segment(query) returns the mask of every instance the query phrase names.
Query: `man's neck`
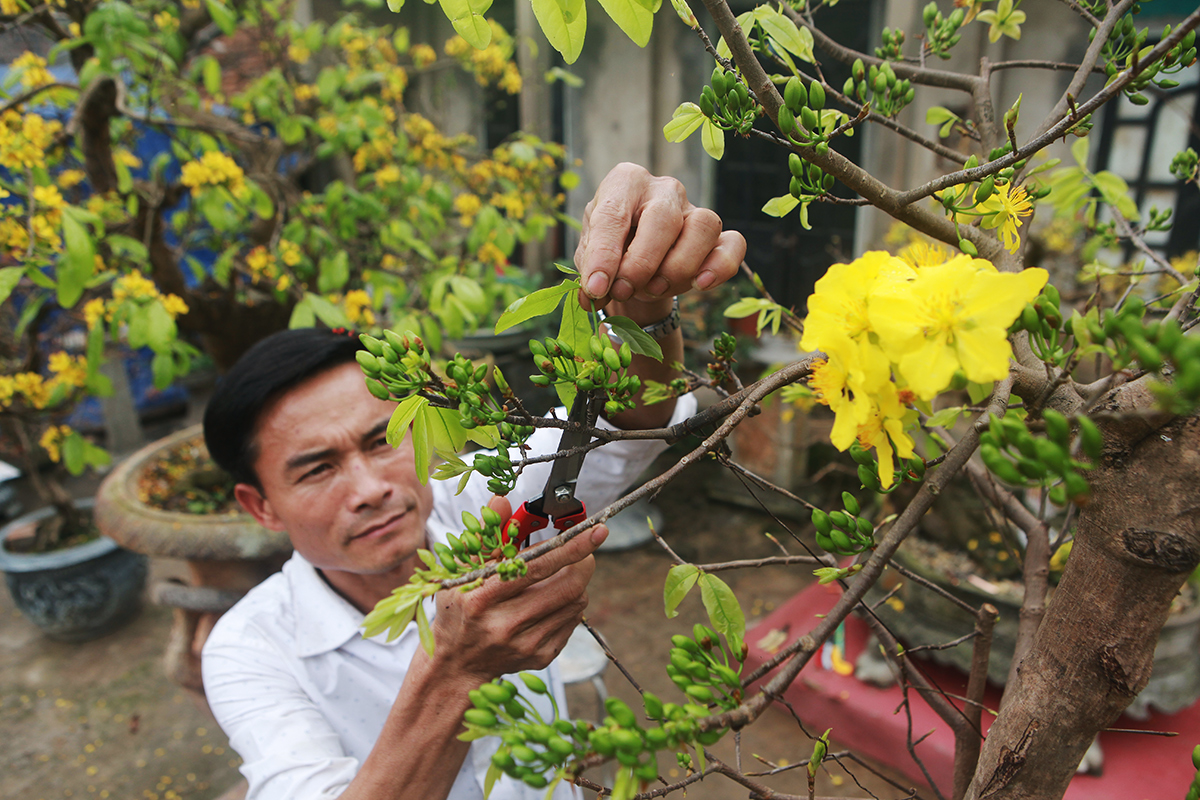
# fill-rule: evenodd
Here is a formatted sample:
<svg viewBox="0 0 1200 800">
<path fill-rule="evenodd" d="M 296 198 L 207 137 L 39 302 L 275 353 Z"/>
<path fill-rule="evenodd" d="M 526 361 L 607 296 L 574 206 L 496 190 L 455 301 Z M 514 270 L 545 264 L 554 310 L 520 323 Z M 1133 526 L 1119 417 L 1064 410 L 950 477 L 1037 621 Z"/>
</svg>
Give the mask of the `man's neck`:
<svg viewBox="0 0 1200 800">
<path fill-rule="evenodd" d="M 330 587 L 364 614 L 369 613 L 379 601 L 389 597 L 393 590 L 408 582 L 417 567 L 419 560 L 415 554 L 390 572 L 375 574 L 362 574 L 331 570 L 317 569 L 318 573 Z"/>
</svg>

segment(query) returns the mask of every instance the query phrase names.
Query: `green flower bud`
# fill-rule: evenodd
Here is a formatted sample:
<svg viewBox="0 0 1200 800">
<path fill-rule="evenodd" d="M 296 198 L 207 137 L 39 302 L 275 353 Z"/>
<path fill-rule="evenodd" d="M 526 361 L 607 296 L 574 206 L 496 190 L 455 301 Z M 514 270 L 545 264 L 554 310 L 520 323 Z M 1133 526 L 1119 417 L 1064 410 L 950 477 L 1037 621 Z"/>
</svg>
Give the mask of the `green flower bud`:
<svg viewBox="0 0 1200 800">
<path fill-rule="evenodd" d="M 850 492 L 846 491 L 842 493 L 843 507 L 845 508 L 846 512 L 852 515 L 858 515 L 860 508 L 858 501 Z"/>
</svg>

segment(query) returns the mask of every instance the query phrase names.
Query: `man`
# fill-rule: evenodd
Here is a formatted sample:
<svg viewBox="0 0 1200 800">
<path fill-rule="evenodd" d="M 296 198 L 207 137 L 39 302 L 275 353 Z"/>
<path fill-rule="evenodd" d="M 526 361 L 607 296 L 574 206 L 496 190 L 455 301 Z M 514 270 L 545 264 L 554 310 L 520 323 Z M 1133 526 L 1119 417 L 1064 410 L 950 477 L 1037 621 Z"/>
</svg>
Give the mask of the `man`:
<svg viewBox="0 0 1200 800">
<path fill-rule="evenodd" d="M 562 648 L 586 606 L 586 587 L 594 568 L 591 554 L 608 533 L 601 525 L 530 565 L 526 578 L 505 583 L 493 578 L 471 593 L 443 592 L 427 602 L 437 643 L 434 655 L 424 653 L 411 626 L 392 643 L 363 639 L 359 627 L 366 612 L 408 579 L 419 564 L 416 551 L 460 528 L 460 513 L 490 501 L 478 482 L 456 498 L 447 484 L 420 485 L 409 441 L 391 449 L 384 438 L 393 404 L 372 398 L 354 361 L 355 341 L 326 331 L 291 331 L 258 344 L 226 376 L 205 413 L 206 440 L 215 459 L 235 476 L 240 504 L 267 528 L 287 531 L 297 552 L 281 572 L 252 591 L 217 623 L 204 649 L 204 682 L 212 710 L 243 760 L 251 798 L 453 798 L 482 798 L 483 777 L 496 741 L 458 742 L 468 691 L 503 674 L 546 668 Z M 622 164 L 610 173 L 587 208 L 576 258 L 584 287 L 580 300 L 628 316 L 662 339 L 663 364 L 640 358 L 633 367 L 643 379 L 666 380 L 683 351 L 679 333 L 672 321 L 673 297 L 688 288 L 709 289 L 733 276 L 746 250 L 741 235 L 722 231 L 716 214 L 690 205 L 680 183 Z M 594 509 L 612 500 L 661 449 L 661 443 L 625 441 L 590 454 L 580 478 L 579 496 Z M 690 415 L 695 401 L 689 399 L 625 412 L 610 422 L 621 427 L 658 427 Z M 517 503 L 540 491 L 550 467 L 543 463 L 527 468 L 512 495 Z M 503 778 L 492 791 L 495 800 L 544 796 Z M 554 452 L 559 432 L 542 428 L 531 441 L 538 452 Z M 545 678 L 561 699 L 561 683 L 552 669 Z M 507 516 L 508 500 L 492 498 L 492 507 Z"/>
</svg>

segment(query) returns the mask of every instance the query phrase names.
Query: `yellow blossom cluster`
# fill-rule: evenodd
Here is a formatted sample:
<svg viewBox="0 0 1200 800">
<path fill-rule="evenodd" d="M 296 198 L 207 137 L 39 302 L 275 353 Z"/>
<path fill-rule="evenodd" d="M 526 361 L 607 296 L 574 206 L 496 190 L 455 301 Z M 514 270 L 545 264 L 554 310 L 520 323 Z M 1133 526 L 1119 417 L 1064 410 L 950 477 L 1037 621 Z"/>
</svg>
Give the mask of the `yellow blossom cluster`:
<svg viewBox="0 0 1200 800">
<path fill-rule="evenodd" d="M 169 34 L 178 31 L 180 23 L 179 18 L 165 10 L 154 15 L 153 19 L 157 27 L 163 32 Z"/>
<path fill-rule="evenodd" d="M 43 409 L 48 405 L 57 390 L 82 387 L 86 381 L 87 369 L 86 357 L 72 356 L 59 350 L 49 357 L 49 369 L 52 374 L 49 380 L 37 372 L 22 372 L 9 375 L 0 375 L 0 407 L 10 406 L 15 400 L 20 400 L 29 407 L 36 409 Z"/>
<path fill-rule="evenodd" d="M 17 0 L 0 0 L 0 14 L 7 16 L 15 16 L 21 13 L 23 9 Z"/>
<path fill-rule="evenodd" d="M 264 246 L 260 245 L 252 249 L 246 257 L 246 263 L 251 273 L 251 278 L 255 283 L 260 279 L 274 280 L 279 275 L 275 256 Z"/>
<path fill-rule="evenodd" d="M 477 82 L 481 85 L 488 85 L 494 83 L 509 94 L 517 94 L 521 91 L 522 79 L 516 64 L 512 62 L 513 46 L 512 37 L 495 21 L 489 20 L 492 30 L 492 42 L 483 50 L 476 50 L 460 36 L 456 36 L 447 41 L 444 47 L 444 52 L 455 59 L 476 76 Z"/>
<path fill-rule="evenodd" d="M 959 254 L 940 263 L 915 266 L 886 252 L 869 252 L 850 264 L 834 264 L 818 282 L 810 299 L 801 349 L 824 353 L 824 359 L 814 369 L 809 385 L 836 416 L 830 441 L 844 452 L 856 438 L 864 448 L 877 448 L 881 483 L 885 489 L 893 483 L 893 451 L 905 459 L 913 455 L 913 441 L 905 429 L 915 416 L 905 408 L 914 401 L 929 401 L 946 389 L 959 369 L 972 381 L 984 384 L 1007 376 L 1011 351 L 1006 330 L 1046 283 L 1047 271 L 1035 268 L 1018 273 L 1000 273 L 990 262 Z"/>
<path fill-rule="evenodd" d="M 305 64 L 311 59 L 311 52 L 304 42 L 298 41 L 293 41 L 289 46 L 287 51 L 289 59 L 298 64 Z"/>
<path fill-rule="evenodd" d="M 353 325 L 361 327 L 372 327 L 375 323 L 375 316 L 373 311 L 371 298 L 366 291 L 359 289 L 347 293 L 342 302 L 347 318 Z"/>
<path fill-rule="evenodd" d="M 317 96 L 318 93 L 316 87 L 310 84 L 297 84 L 294 88 L 294 95 L 297 101 L 304 102 Z"/>
<path fill-rule="evenodd" d="M 243 171 L 229 155 L 216 150 L 205 153 L 199 161 L 192 161 L 182 166 L 181 183 L 191 189 L 193 196 L 199 195 L 207 186 L 225 186 L 236 198 L 245 198 L 248 192 Z"/>
<path fill-rule="evenodd" d="M 188 313 L 189 308 L 181 298 L 173 294 L 163 295 L 154 283 L 143 275 L 140 271 L 135 270 L 118 277 L 113 284 L 111 306 L 116 307 L 128 301 L 159 300 L 164 308 L 173 318 Z M 85 318 L 89 318 L 89 324 L 98 319 L 104 309 L 94 308 L 89 317 L 85 306 Z"/>
<path fill-rule="evenodd" d="M 69 190 L 79 184 L 86 178 L 86 174 L 81 170 L 73 169 L 69 169 L 61 172 L 58 176 L 56 181 L 59 187 L 65 190 Z"/>
<path fill-rule="evenodd" d="M 460 214 L 461 222 L 464 227 L 470 227 L 473 223 L 475 215 L 478 213 L 482 206 L 480 198 L 476 195 L 472 193 L 464 193 L 457 196 L 453 202 L 453 206 L 456 212 Z"/>
<path fill-rule="evenodd" d="M 64 441 L 73 432 L 67 425 L 50 425 L 43 433 L 39 440 L 39 444 L 47 453 L 52 462 L 59 463 L 61 456 L 61 448 Z"/>
<path fill-rule="evenodd" d="M 474 145 L 474 138 L 465 134 L 449 137 L 442 134 L 431 121 L 417 113 L 410 113 L 405 117 L 403 125 L 404 131 L 409 138 L 412 157 L 430 170 L 451 171 L 461 171 L 466 161 L 454 151 Z"/>
<path fill-rule="evenodd" d="M 379 126 L 372 130 L 364 142 L 355 152 L 353 159 L 353 164 L 356 172 L 360 174 L 394 162 L 398 138 L 395 129 Z"/>
<path fill-rule="evenodd" d="M 280 260 L 288 266 L 293 267 L 297 266 L 302 260 L 302 252 L 300 246 L 294 242 L 286 239 L 281 239 L 277 247 Z"/>
<path fill-rule="evenodd" d="M 83 313 L 86 324 L 89 330 L 95 327 L 101 320 L 110 319 L 111 315 L 106 302 L 103 298 L 93 298 L 84 305 Z"/>
<path fill-rule="evenodd" d="M 0 115 L 0 166 L 16 170 L 38 169 L 46 167 L 46 156 L 54 140 L 62 131 L 62 125 L 58 121 L 45 119 L 36 113 L 23 114 L 11 109 Z"/>
<path fill-rule="evenodd" d="M 436 51 L 428 44 L 421 43 L 412 46 L 409 51 L 409 55 L 412 60 L 414 65 L 419 69 L 423 69 L 436 61 L 437 57 Z"/>
<path fill-rule="evenodd" d="M 480 262 L 491 265 L 496 270 L 498 274 L 502 274 L 503 268 L 508 265 L 508 260 L 503 251 L 493 241 L 488 241 L 481 245 L 476 254 L 476 256 Z"/>
<path fill-rule="evenodd" d="M 12 61 L 11 68 L 20 71 L 22 85 L 28 89 L 34 89 L 54 82 L 54 78 L 47 69 L 48 63 L 46 59 L 31 51 L 27 51 Z"/>
</svg>

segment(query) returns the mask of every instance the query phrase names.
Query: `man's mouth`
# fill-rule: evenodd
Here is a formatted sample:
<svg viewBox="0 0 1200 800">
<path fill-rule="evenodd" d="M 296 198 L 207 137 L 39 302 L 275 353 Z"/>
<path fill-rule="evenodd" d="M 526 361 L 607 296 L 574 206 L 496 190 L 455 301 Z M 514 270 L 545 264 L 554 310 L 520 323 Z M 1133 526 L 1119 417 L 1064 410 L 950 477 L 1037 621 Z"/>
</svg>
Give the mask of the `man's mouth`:
<svg viewBox="0 0 1200 800">
<path fill-rule="evenodd" d="M 351 541 L 368 538 L 392 530 L 405 517 L 406 517 L 411 509 L 406 508 L 362 530 L 351 537 Z"/>
</svg>

